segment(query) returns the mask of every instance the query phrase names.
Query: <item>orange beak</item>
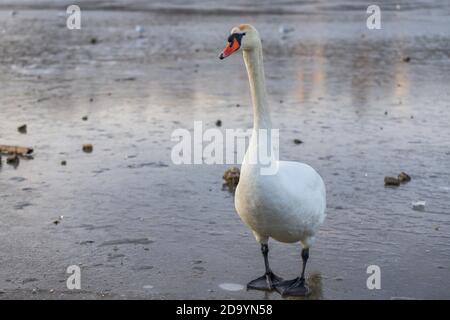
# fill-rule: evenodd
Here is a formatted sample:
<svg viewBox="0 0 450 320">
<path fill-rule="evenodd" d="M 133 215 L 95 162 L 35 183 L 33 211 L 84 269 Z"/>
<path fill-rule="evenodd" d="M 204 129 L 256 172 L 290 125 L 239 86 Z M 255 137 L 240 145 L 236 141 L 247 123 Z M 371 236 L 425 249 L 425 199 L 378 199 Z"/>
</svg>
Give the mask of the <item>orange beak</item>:
<svg viewBox="0 0 450 320">
<path fill-rule="evenodd" d="M 221 60 L 229 56 L 235 52 L 240 48 L 240 45 L 237 39 L 233 38 L 231 42 L 225 47 L 223 51 L 220 55 L 219 57 Z"/>
</svg>

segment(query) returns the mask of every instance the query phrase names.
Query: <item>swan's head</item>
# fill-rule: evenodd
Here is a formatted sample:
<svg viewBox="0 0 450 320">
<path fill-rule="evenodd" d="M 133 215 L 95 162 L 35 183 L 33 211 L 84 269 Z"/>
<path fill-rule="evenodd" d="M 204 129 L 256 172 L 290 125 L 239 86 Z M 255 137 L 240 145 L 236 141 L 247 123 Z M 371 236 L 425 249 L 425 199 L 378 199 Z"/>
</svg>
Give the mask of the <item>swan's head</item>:
<svg viewBox="0 0 450 320">
<path fill-rule="evenodd" d="M 261 45 L 260 37 L 256 29 L 252 26 L 248 24 L 242 24 L 237 26 L 232 29 L 228 38 L 228 44 L 218 58 L 223 59 L 238 51 L 239 49 L 244 50 L 251 50 Z"/>
</svg>

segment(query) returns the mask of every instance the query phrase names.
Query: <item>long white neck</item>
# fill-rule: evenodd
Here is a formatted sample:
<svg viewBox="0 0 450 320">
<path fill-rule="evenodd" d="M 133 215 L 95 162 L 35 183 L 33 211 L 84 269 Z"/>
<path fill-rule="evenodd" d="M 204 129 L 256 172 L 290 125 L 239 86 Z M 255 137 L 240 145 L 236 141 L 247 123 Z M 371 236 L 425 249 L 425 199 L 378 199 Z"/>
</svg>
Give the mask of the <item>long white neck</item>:
<svg viewBox="0 0 450 320">
<path fill-rule="evenodd" d="M 261 44 L 254 49 L 242 52 L 248 74 L 250 84 L 250 88 L 253 106 L 253 130 L 252 135 L 248 149 L 244 158 L 243 167 L 248 163 L 253 164 L 266 165 L 270 164 L 265 160 L 271 160 L 271 163 L 276 163 L 273 160 L 277 158 L 274 152 L 274 147 L 272 144 L 272 128 L 265 84 L 265 79 Z"/>
<path fill-rule="evenodd" d="M 254 122 L 253 120 L 254 129 L 271 129 L 271 121 L 270 117 L 265 84 L 265 78 L 263 64 L 262 48 L 259 45 L 258 47 L 248 51 L 244 51 L 243 55 L 248 75 L 253 106 L 253 112 Z"/>
</svg>

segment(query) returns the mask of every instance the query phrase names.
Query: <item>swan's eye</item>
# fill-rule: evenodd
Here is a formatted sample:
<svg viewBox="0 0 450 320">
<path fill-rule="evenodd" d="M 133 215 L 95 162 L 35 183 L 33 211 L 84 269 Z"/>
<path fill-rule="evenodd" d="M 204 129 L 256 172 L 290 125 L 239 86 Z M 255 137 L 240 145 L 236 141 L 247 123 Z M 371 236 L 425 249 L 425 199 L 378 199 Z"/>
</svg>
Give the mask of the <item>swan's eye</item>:
<svg viewBox="0 0 450 320">
<path fill-rule="evenodd" d="M 235 39 L 236 41 L 237 39 L 237 43 L 238 42 L 240 46 L 241 44 L 242 37 L 247 33 L 234 33 L 229 36 L 228 41 L 231 45 Z"/>
</svg>

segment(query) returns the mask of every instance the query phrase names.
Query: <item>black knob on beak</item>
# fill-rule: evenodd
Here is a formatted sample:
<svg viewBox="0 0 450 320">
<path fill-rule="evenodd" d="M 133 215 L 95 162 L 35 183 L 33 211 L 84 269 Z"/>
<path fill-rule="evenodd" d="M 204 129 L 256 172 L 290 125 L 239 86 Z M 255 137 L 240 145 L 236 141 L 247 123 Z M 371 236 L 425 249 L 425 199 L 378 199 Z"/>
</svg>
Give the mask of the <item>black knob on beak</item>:
<svg viewBox="0 0 450 320">
<path fill-rule="evenodd" d="M 219 59 L 222 60 L 224 59 L 224 56 L 222 52 L 219 56 Z"/>
</svg>

